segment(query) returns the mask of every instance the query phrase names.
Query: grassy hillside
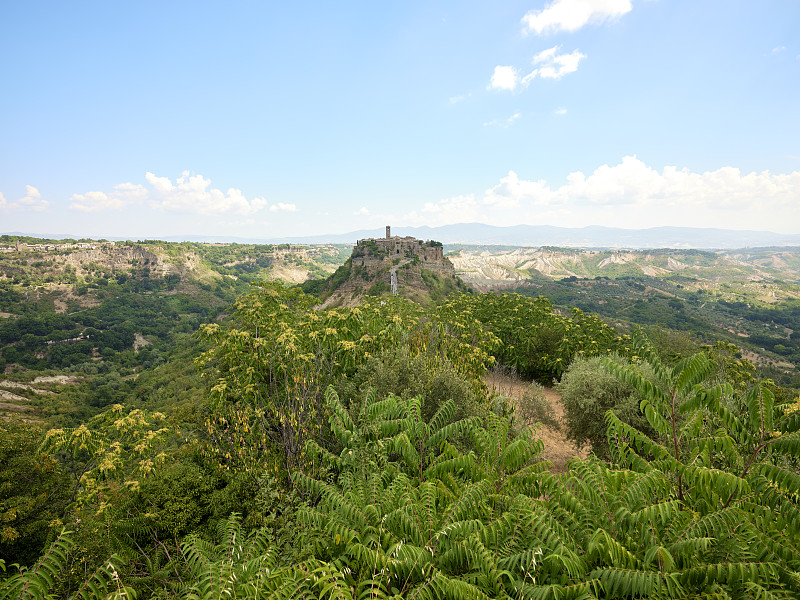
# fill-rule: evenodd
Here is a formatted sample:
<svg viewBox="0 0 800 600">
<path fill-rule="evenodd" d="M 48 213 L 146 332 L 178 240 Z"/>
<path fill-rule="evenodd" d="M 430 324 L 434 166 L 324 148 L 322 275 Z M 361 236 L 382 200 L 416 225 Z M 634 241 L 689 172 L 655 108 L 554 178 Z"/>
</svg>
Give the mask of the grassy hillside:
<svg viewBox="0 0 800 600">
<path fill-rule="evenodd" d="M 18 414 L 29 420 L 72 425 L 113 404 L 142 395 L 140 384 L 172 363 L 182 379 L 200 349 L 193 337 L 200 325 L 225 317 L 236 297 L 251 289 L 251 281 L 278 279 L 294 282 L 316 277 L 325 277 L 341 263 L 346 247 L 327 245 L 316 247 L 230 244 L 222 245 L 152 241 L 111 243 L 91 240 L 47 240 L 0 236 L 0 416 Z M 42 386 L 41 377 L 62 377 Z M 196 386 L 195 381 L 177 385 Z"/>
</svg>

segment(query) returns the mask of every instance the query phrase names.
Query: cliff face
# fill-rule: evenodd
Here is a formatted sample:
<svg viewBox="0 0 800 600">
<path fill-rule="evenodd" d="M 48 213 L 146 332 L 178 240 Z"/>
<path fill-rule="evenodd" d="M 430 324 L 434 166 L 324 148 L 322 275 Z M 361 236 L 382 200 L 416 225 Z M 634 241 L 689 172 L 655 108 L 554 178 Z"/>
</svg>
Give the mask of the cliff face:
<svg viewBox="0 0 800 600">
<path fill-rule="evenodd" d="M 148 267 L 155 276 L 163 276 L 176 271 L 176 267 L 170 263 L 164 262 L 160 256 L 139 246 L 124 246 L 106 245 L 98 248 L 78 251 L 65 257 L 65 262 L 79 270 L 86 265 L 94 263 L 113 270 L 126 270 L 132 267 Z M 191 256 L 187 258 L 188 263 L 192 262 Z"/>
</svg>

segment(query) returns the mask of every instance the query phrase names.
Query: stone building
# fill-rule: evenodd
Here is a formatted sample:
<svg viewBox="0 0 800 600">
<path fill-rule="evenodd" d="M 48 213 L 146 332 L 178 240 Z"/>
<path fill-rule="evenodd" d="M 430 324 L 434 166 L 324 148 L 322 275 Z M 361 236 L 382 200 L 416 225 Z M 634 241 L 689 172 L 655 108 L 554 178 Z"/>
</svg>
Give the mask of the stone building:
<svg viewBox="0 0 800 600">
<path fill-rule="evenodd" d="M 427 268 L 426 263 L 438 263 L 444 261 L 443 248 L 441 243 L 436 241 L 423 241 L 411 236 L 400 237 L 391 235 L 390 227 L 386 226 L 386 238 L 370 238 L 358 240 L 352 256 L 355 263 L 360 257 L 363 265 L 365 260 L 378 260 L 398 258 L 419 258 L 420 263 Z"/>
</svg>

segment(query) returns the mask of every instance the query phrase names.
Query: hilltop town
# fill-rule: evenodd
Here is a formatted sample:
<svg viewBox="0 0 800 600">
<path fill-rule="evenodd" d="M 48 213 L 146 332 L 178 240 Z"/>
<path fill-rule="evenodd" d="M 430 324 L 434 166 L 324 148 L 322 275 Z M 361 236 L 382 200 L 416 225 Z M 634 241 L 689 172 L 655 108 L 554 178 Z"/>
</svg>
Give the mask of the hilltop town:
<svg viewBox="0 0 800 600">
<path fill-rule="evenodd" d="M 363 296 L 379 296 L 398 295 L 427 305 L 455 290 L 466 290 L 467 286 L 457 277 L 452 263 L 444 255 L 442 243 L 432 240 L 425 241 L 409 236 L 392 236 L 390 226 L 386 226 L 386 237 L 359 239 L 354 247 L 350 258 L 326 282 L 308 282 L 302 286 L 306 291 L 318 294 L 322 300 L 322 307 L 358 304 Z"/>
</svg>

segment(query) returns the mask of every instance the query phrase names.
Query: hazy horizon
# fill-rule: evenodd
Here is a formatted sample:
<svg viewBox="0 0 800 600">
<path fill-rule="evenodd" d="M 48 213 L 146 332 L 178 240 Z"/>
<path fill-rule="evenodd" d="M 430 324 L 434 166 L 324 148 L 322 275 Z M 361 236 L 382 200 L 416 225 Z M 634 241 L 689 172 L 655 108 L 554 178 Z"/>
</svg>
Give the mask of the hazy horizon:
<svg viewBox="0 0 800 600">
<path fill-rule="evenodd" d="M 524 225 L 499 227 L 477 223 L 463 223 L 436 227 L 392 227 L 391 235 L 410 236 L 425 239 L 434 239 L 448 245 L 461 245 L 527 247 L 557 246 L 590 249 L 650 249 L 661 248 L 684 249 L 714 249 L 721 250 L 774 247 L 800 248 L 800 234 L 779 234 L 772 232 L 707 228 L 658 227 L 646 229 L 627 229 L 592 226 L 581 228 L 569 228 Z M 144 235 L 125 237 L 96 235 L 84 236 L 66 233 L 16 232 L 0 232 L 6 235 L 21 235 L 52 239 L 107 239 L 111 241 L 139 241 L 160 239 L 170 242 L 238 243 L 249 244 L 355 244 L 358 239 L 385 236 L 385 227 L 351 231 L 346 233 L 279 237 L 246 237 L 231 235 L 200 235 L 187 233 L 156 237 Z"/>
</svg>

